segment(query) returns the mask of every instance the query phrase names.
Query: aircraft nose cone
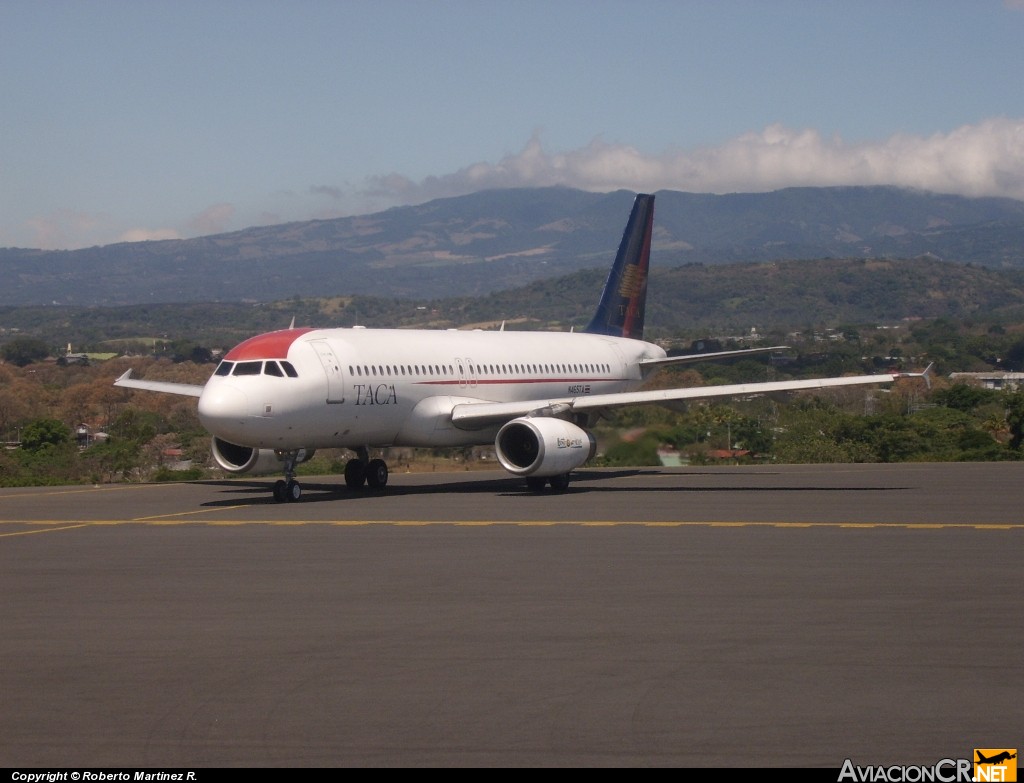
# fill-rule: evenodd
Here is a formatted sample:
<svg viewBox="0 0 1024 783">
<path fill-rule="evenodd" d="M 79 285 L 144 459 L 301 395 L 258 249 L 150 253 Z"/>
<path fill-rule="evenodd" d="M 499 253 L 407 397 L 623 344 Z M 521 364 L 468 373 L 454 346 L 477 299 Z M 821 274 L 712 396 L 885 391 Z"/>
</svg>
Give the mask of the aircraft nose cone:
<svg viewBox="0 0 1024 783">
<path fill-rule="evenodd" d="M 198 413 L 201 424 L 214 435 L 229 436 L 243 426 L 248 415 L 248 398 L 242 391 L 230 386 L 219 384 L 215 386 L 208 386 L 203 392 L 198 401 Z"/>
</svg>

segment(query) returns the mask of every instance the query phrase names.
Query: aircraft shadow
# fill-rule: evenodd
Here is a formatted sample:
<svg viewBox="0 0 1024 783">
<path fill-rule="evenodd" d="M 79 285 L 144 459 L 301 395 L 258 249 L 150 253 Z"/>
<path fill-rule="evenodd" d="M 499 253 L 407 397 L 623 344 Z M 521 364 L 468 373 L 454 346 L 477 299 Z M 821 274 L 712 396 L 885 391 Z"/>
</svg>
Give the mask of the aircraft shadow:
<svg viewBox="0 0 1024 783">
<path fill-rule="evenodd" d="M 646 485 L 641 487 L 605 486 L 589 482 L 606 481 L 613 478 L 660 474 L 657 470 L 630 469 L 620 471 L 574 472 L 573 481 L 567 490 L 555 493 L 548 489 L 540 493 L 530 490 L 521 479 L 498 475 L 493 479 L 475 479 L 471 481 L 446 480 L 433 484 L 405 486 L 391 484 L 380 490 L 365 488 L 353 491 L 347 488 L 342 477 L 336 482 L 302 481 L 303 494 L 300 503 L 372 501 L 377 498 L 460 494 L 531 498 L 591 493 L 686 493 L 690 494 L 725 493 L 898 492 L 911 489 L 905 486 L 865 486 L 857 487 L 826 485 L 800 486 L 691 486 L 687 487 Z M 203 507 L 278 504 L 272 497 L 273 480 L 211 480 L 190 483 L 221 487 L 228 497 L 203 503 Z M 688 477 L 713 474 L 687 473 Z"/>
</svg>

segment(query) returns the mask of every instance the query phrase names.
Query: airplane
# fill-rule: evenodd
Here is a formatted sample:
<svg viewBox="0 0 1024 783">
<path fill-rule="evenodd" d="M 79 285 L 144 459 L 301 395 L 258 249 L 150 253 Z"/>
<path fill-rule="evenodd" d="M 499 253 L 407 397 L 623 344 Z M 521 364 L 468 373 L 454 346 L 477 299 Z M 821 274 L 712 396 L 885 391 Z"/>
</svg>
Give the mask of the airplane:
<svg viewBox="0 0 1024 783">
<path fill-rule="evenodd" d="M 1003 751 L 990 758 L 985 757 L 980 751 L 976 751 L 978 757 L 977 764 L 995 764 L 997 765 L 1004 761 L 1010 760 L 1016 758 L 1016 753 L 1010 753 L 1007 751 Z"/>
<path fill-rule="evenodd" d="M 638 193 L 593 319 L 582 332 L 532 332 L 453 330 L 341 328 L 290 328 L 254 336 L 229 350 L 204 386 L 132 378 L 131 368 L 114 382 L 116 386 L 197 397 L 199 422 L 212 434 L 212 454 L 219 467 L 233 474 L 284 472 L 272 489 L 275 501 L 298 501 L 303 493 L 294 469 L 321 448 L 345 448 L 356 452 L 343 471 L 348 489 L 384 488 L 389 470 L 384 459 L 370 457 L 371 447 L 461 447 L 494 443 L 497 459 L 506 471 L 525 480 L 531 491 L 566 490 L 572 473 L 596 455 L 596 440 L 589 428 L 605 412 L 624 406 L 823 388 L 890 383 L 901 377 L 927 377 L 926 373 L 898 373 L 654 390 L 639 389 L 654 371 L 666 366 L 778 350 L 786 345 L 669 357 L 661 346 L 642 340 L 655 196 Z"/>
</svg>

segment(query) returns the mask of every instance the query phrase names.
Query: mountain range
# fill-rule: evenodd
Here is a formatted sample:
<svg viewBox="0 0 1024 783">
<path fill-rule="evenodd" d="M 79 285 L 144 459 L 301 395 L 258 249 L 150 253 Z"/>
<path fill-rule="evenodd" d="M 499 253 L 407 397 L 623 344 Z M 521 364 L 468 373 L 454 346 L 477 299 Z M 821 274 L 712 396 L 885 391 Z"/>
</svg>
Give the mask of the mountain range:
<svg viewBox="0 0 1024 783">
<path fill-rule="evenodd" d="M 295 297 L 348 297 L 357 295 L 418 300 L 482 296 L 590 269 L 605 270 L 613 257 L 635 194 L 625 191 L 603 194 L 558 187 L 485 191 L 362 216 L 281 224 L 192 239 L 124 243 L 70 251 L 0 248 L 0 306 L 69 305 L 85 307 L 177 302 L 273 302 Z M 714 195 L 664 191 L 658 192 L 651 267 L 662 270 L 685 266 L 823 259 L 928 259 L 1000 270 L 1024 270 L 1024 202 L 998 198 L 972 198 L 885 187 L 788 188 L 770 193 Z"/>
</svg>

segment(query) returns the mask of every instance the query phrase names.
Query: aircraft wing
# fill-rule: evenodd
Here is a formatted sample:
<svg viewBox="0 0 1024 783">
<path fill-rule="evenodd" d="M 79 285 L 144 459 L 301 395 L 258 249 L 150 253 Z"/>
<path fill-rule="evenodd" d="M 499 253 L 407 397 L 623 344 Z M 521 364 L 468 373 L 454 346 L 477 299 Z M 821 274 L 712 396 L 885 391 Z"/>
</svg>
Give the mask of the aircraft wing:
<svg viewBox="0 0 1024 783">
<path fill-rule="evenodd" d="M 884 374 L 709 386 L 590 395 L 508 403 L 461 403 L 452 408 L 452 424 L 462 429 L 476 429 L 529 414 L 556 416 L 571 412 L 590 412 L 640 404 L 655 404 L 674 401 L 702 399 L 862 385 L 890 383 L 901 377 L 927 377 L 926 373 L 884 373 Z"/>
<path fill-rule="evenodd" d="M 179 395 L 197 397 L 201 396 L 204 386 L 171 382 L 155 381 L 150 381 L 132 378 L 132 371 L 130 368 L 114 382 L 115 386 L 161 392 Z"/>
</svg>

